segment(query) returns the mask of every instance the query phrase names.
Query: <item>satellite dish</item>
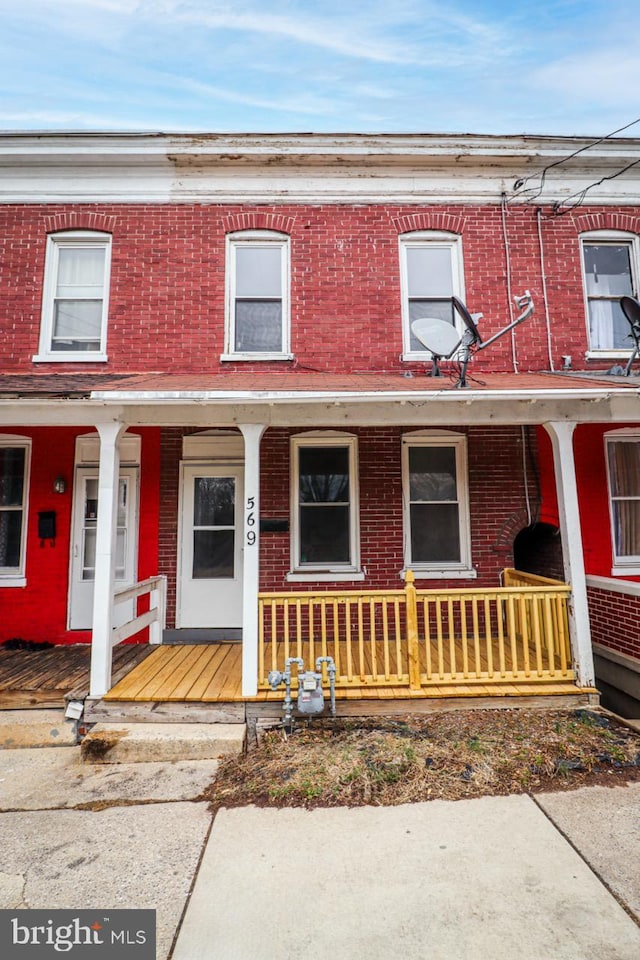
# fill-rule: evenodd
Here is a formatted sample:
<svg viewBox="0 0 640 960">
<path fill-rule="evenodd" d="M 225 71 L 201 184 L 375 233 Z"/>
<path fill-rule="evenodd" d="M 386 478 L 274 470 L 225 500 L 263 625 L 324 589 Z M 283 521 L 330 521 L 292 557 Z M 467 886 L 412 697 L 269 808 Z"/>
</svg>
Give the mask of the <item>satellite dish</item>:
<svg viewBox="0 0 640 960">
<path fill-rule="evenodd" d="M 461 318 L 468 332 L 472 335 L 474 343 L 482 344 L 482 339 L 478 330 L 474 317 L 468 310 L 465 304 L 457 297 L 453 295 L 452 300 L 454 307 Z M 481 318 L 483 314 L 478 314 L 475 318 Z"/>
<path fill-rule="evenodd" d="M 411 331 L 419 342 L 433 354 L 433 364 L 431 375 L 435 377 L 441 376 L 438 363 L 441 357 L 450 358 L 460 345 L 460 337 L 458 332 L 452 324 L 439 318 L 418 318 L 411 323 Z"/>
<path fill-rule="evenodd" d="M 640 351 L 640 303 L 637 299 L 627 296 L 623 296 L 620 300 L 620 305 L 629 324 L 631 333 L 630 334 L 634 342 L 634 348 L 627 364 L 624 370 L 624 375 L 629 377 L 632 365 Z"/>
</svg>

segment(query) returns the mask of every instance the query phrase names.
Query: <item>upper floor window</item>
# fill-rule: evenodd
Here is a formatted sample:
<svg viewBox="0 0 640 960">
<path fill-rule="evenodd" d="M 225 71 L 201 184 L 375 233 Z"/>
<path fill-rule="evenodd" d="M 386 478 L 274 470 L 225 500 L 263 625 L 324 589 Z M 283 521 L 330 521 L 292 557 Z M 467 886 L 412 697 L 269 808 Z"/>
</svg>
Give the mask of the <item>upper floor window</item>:
<svg viewBox="0 0 640 960">
<path fill-rule="evenodd" d="M 423 360 L 430 355 L 423 345 L 416 339 L 411 330 L 411 324 L 414 320 L 425 317 L 439 318 L 456 326 L 456 317 L 452 300 L 453 295 L 464 299 L 461 238 L 453 234 L 425 231 L 400 236 L 400 252 L 403 334 L 403 359 L 414 359 Z"/>
<path fill-rule="evenodd" d="M 60 361 L 88 361 L 105 360 L 111 239 L 108 234 L 90 231 L 71 231 L 49 236 L 47 243 L 40 344 L 37 360 Z"/>
<path fill-rule="evenodd" d="M 292 515 L 293 519 L 292 568 L 299 572 L 316 571 L 335 574 L 358 572 L 359 566 L 357 455 L 357 442 L 355 437 L 337 434 L 313 435 L 292 437 Z"/>
<path fill-rule="evenodd" d="M 640 435 L 621 431 L 605 437 L 606 447 L 610 512 L 612 532 L 614 570 L 622 568 L 627 573 L 640 573 Z"/>
<path fill-rule="evenodd" d="M 257 230 L 229 235 L 227 239 L 227 287 L 225 352 L 221 359 L 248 360 L 290 359 L 289 254 L 289 237 L 279 233 Z"/>
<path fill-rule="evenodd" d="M 403 438 L 402 460 L 405 533 L 405 566 L 426 576 L 475 576 L 471 566 L 466 447 L 466 438 L 459 434 L 435 431 L 429 434 L 412 434 Z"/>
<path fill-rule="evenodd" d="M 25 565 L 26 518 L 27 513 L 30 441 L 15 437 L 0 438 L 0 585 L 22 585 Z"/>
<path fill-rule="evenodd" d="M 625 233 L 600 231 L 583 235 L 581 242 L 589 342 L 590 351 L 604 353 L 628 351 L 632 348 L 629 325 L 618 302 L 622 296 L 636 296 L 637 285 L 638 238 Z"/>
</svg>

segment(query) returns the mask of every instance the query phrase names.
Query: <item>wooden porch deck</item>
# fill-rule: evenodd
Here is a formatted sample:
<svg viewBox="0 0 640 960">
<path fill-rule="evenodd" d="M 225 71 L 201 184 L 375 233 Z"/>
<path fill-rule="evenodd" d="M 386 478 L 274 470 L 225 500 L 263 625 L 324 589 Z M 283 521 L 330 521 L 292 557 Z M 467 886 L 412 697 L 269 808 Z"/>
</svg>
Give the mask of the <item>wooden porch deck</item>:
<svg viewBox="0 0 640 960">
<path fill-rule="evenodd" d="M 70 694 L 75 694 L 79 700 L 87 696 L 89 685 L 91 649 L 90 644 L 56 646 L 37 650 L 8 650 L 0 647 L 0 709 L 27 709 L 64 707 L 66 697 Z M 151 648 L 146 645 L 127 645 L 114 648 L 113 675 L 116 682 L 151 653 Z"/>
<path fill-rule="evenodd" d="M 144 661 L 131 669 L 103 698 L 104 703 L 227 703 L 280 704 L 284 696 L 284 688 L 274 691 L 262 688 L 254 698 L 243 698 L 241 688 L 241 645 L 237 643 L 161 646 L 155 648 Z M 430 683 L 415 691 L 406 685 L 358 683 L 336 689 L 336 700 L 345 702 L 365 701 L 402 702 L 466 698 L 584 697 L 598 694 L 594 688 L 580 688 L 571 680 L 557 680 L 547 677 L 532 677 L 527 681 L 493 680 L 479 678 L 473 682 Z"/>
</svg>

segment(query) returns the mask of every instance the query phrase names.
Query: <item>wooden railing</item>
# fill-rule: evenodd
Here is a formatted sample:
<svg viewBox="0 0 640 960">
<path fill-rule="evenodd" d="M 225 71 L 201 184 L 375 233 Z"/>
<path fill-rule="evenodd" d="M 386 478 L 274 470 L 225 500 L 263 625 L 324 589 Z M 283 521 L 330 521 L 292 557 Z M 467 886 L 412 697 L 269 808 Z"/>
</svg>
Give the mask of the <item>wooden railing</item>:
<svg viewBox="0 0 640 960">
<path fill-rule="evenodd" d="M 332 656 L 336 665 L 337 687 L 407 687 L 417 691 L 432 685 L 447 683 L 469 684 L 560 679 L 573 679 L 567 616 L 568 585 L 553 580 L 535 585 L 512 585 L 491 589 L 416 590 L 412 571 L 408 572 L 403 590 L 347 591 L 312 593 L 260 593 L 259 598 L 259 686 L 266 688 L 268 671 L 283 668 L 287 657 L 301 657 L 307 667 L 313 665 L 317 656 Z M 505 581 L 520 574 L 516 571 L 505 571 Z"/>
<path fill-rule="evenodd" d="M 111 646 L 115 646 L 145 628 L 149 626 L 149 644 L 159 644 L 162 640 L 162 633 L 166 624 L 166 602 L 167 580 L 166 576 L 158 575 L 116 591 L 114 595 L 114 606 L 132 600 L 137 601 L 137 598 L 149 594 L 150 598 L 150 609 L 142 614 L 132 617 L 125 623 L 113 629 L 111 637 Z"/>
</svg>

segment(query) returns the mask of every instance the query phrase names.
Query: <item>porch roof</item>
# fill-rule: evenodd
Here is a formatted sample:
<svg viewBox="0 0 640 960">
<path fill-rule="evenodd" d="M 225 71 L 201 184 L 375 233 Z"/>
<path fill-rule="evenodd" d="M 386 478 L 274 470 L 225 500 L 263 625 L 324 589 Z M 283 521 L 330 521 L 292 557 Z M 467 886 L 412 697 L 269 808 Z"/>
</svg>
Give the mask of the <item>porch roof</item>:
<svg viewBox="0 0 640 960">
<path fill-rule="evenodd" d="M 603 372 L 585 373 L 494 373 L 474 371 L 468 388 L 460 391 L 446 374 L 437 379 L 414 371 L 391 373 L 328 373 L 294 369 L 285 371 L 270 369 L 261 370 L 225 370 L 214 373 L 58 373 L 0 375 L 0 424 L 72 423 L 89 424 L 116 417 L 132 425 L 234 425 L 244 422 L 259 422 L 274 426 L 302 426 L 315 423 L 344 425 L 347 418 L 362 424 L 423 423 L 427 412 L 429 423 L 540 423 L 550 419 L 571 419 L 581 422 L 640 422 L 640 383 L 637 377 L 612 377 Z"/>
<path fill-rule="evenodd" d="M 406 394 L 443 394 L 455 389 L 455 380 L 445 371 L 440 379 L 421 372 L 383 373 L 329 373 L 294 369 L 285 371 L 269 369 L 263 372 L 229 370 L 213 373 L 178 373 L 162 372 L 140 373 L 61 373 L 21 374 L 5 373 L 0 375 L 0 398 L 63 397 L 67 398 L 124 401 L 186 399 L 282 399 L 295 395 L 309 400 L 317 395 L 360 397 L 383 394 L 391 399 Z M 636 377 L 612 376 L 603 371 L 575 372 L 500 373 L 480 372 L 468 377 L 471 387 L 452 395 L 462 400 L 477 393 L 516 396 L 571 392 L 576 395 L 610 394 L 612 390 L 640 390 L 640 380 Z"/>
</svg>

